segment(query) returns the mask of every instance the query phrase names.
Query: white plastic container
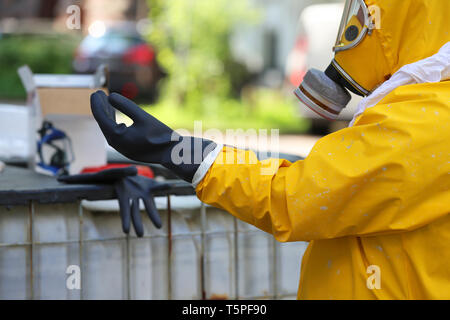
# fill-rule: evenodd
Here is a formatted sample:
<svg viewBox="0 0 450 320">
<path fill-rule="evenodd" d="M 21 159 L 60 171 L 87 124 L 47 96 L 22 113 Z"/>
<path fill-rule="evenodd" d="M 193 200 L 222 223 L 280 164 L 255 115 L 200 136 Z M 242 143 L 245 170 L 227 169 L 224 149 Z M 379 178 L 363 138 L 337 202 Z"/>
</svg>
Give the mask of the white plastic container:
<svg viewBox="0 0 450 320">
<path fill-rule="evenodd" d="M 21 160 L 26 162 L 29 157 L 29 125 L 28 127 L 29 116 L 28 107 L 18 105 L 0 104 L 0 159 L 12 161 L 13 160 Z"/>
</svg>

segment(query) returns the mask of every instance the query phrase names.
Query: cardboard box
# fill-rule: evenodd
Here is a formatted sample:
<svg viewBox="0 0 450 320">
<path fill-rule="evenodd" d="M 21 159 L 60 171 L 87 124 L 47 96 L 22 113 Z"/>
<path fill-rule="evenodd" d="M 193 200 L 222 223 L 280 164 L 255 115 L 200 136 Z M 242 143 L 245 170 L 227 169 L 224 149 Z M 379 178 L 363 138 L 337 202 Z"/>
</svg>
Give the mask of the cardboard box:
<svg viewBox="0 0 450 320">
<path fill-rule="evenodd" d="M 100 89 L 78 88 L 38 88 L 37 92 L 39 99 L 43 116 L 54 114 L 63 115 L 75 115 L 90 116 L 92 115 L 90 105 L 90 95 Z M 106 93 L 108 93 L 106 88 L 101 88 Z"/>
<path fill-rule="evenodd" d="M 108 94 L 106 87 L 107 79 L 106 67 L 101 66 L 94 75 L 75 75 L 33 74 L 29 67 L 25 66 L 19 69 L 19 73 L 28 95 L 28 106 L 30 110 L 32 133 L 30 140 L 31 145 L 36 145 L 40 138 L 37 133 L 45 120 L 51 122 L 54 128 L 63 131 L 70 140 L 70 144 L 75 158 L 69 168 L 69 174 L 77 174 L 84 168 L 89 167 L 102 166 L 107 163 L 106 141 L 95 120 L 92 115 L 90 105 L 90 95 L 96 91 L 101 90 Z M 39 173 L 47 173 L 39 163 L 43 160 L 51 159 L 54 149 L 48 147 L 40 156 L 35 147 L 30 164 Z"/>
</svg>

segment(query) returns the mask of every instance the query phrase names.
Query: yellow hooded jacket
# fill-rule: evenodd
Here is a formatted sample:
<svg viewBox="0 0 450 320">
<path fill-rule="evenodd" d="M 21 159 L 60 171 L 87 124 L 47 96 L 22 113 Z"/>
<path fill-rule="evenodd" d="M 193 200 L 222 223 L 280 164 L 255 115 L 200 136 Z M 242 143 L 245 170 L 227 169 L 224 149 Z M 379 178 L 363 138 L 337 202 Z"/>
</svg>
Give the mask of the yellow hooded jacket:
<svg viewBox="0 0 450 320">
<path fill-rule="evenodd" d="M 298 299 L 450 299 L 450 81 L 417 84 L 398 87 L 375 106 L 367 109 L 357 119 L 353 126 L 329 135 L 319 140 L 305 160 L 292 163 L 282 159 L 257 160 L 253 152 L 224 147 L 196 189 L 199 200 L 224 209 L 238 218 L 272 234 L 279 241 L 311 241 L 303 259 Z M 376 61 L 385 60 L 382 70 L 392 74 L 404 65 L 432 55 L 444 44 L 450 40 L 449 31 L 450 1 L 432 0 L 368 1 L 380 5 L 384 24 L 393 19 L 393 27 L 374 31 L 372 38 L 368 36 L 363 42 L 382 37 L 382 56 L 377 56 Z M 434 23 L 439 36 L 430 37 L 424 28 Z M 354 77 L 363 83 L 376 83 L 378 79 L 363 82 L 360 74 Z M 263 168 L 274 168 L 270 174 L 261 174 Z M 374 70 L 372 74 L 381 79 L 386 75 L 379 75 Z M 416 37 L 416 47 L 408 35 Z M 230 159 L 235 159 L 234 164 L 228 164 Z M 447 16 L 444 24 L 443 15 Z"/>
</svg>

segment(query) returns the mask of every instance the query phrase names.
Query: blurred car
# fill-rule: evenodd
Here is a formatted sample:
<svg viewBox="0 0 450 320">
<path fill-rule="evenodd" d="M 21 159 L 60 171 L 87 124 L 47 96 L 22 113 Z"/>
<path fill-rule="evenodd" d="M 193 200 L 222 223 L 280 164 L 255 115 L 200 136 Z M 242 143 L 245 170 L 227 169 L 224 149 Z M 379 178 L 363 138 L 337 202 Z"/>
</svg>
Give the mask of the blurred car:
<svg viewBox="0 0 450 320">
<path fill-rule="evenodd" d="M 89 34 L 82 41 L 76 51 L 73 63 L 73 68 L 76 73 L 94 73 L 101 64 L 106 64 L 108 69 L 109 75 L 108 87 L 110 91 L 119 93 L 131 99 L 137 99 L 152 102 L 158 97 L 158 83 L 166 74 L 157 63 L 155 49 L 145 41 L 138 31 L 135 24 L 130 22 L 122 23 L 115 23 L 108 26 L 105 22 L 97 21 L 92 24 L 89 28 Z"/>
<path fill-rule="evenodd" d="M 315 68 L 323 71 L 328 67 L 334 56 L 332 49 L 336 39 L 344 7 L 344 1 L 337 3 L 319 4 L 306 7 L 302 12 L 300 17 L 298 34 L 296 43 L 288 58 L 286 69 L 287 76 L 290 82 L 293 86 L 298 87 L 302 81 L 305 74 L 311 68 Z M 347 125 L 352 118 L 361 97 L 352 94 L 352 99 L 349 104 L 341 113 L 337 121 L 331 122 L 322 118 L 305 106 L 300 108 L 302 116 L 312 120 L 313 130 L 319 133 L 323 133 L 337 130 Z"/>
</svg>

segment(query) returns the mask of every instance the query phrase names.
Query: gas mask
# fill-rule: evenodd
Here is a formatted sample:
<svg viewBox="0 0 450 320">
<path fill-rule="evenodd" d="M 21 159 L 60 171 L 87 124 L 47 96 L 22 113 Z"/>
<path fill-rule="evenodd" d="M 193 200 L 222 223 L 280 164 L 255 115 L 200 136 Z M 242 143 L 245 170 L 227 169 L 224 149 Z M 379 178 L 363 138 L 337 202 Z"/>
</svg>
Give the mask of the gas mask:
<svg viewBox="0 0 450 320">
<path fill-rule="evenodd" d="M 369 94 L 370 90 L 364 87 L 349 75 L 342 66 L 338 62 L 342 52 L 352 49 L 358 46 L 366 36 L 371 35 L 375 27 L 373 20 L 370 15 L 369 9 L 363 0 L 347 0 L 345 6 L 344 11 L 335 45 L 333 49 L 335 53 L 335 58 L 324 72 L 314 69 L 309 70 L 305 76 L 302 83 L 295 91 L 296 96 L 307 106 L 322 117 L 331 120 L 335 120 L 343 109 L 347 106 L 351 99 L 349 91 L 361 96 L 365 96 Z"/>
<path fill-rule="evenodd" d="M 301 85 L 295 91 L 296 96 L 308 107 L 326 119 L 335 120 L 351 99 L 350 92 L 363 96 L 367 96 L 403 66 L 418 61 L 436 54 L 442 46 L 450 40 L 450 1 L 431 0 L 347 0 L 345 6 L 336 42 L 333 48 L 335 56 L 328 68 L 323 72 L 316 69 L 309 70 L 305 76 Z"/>
</svg>

